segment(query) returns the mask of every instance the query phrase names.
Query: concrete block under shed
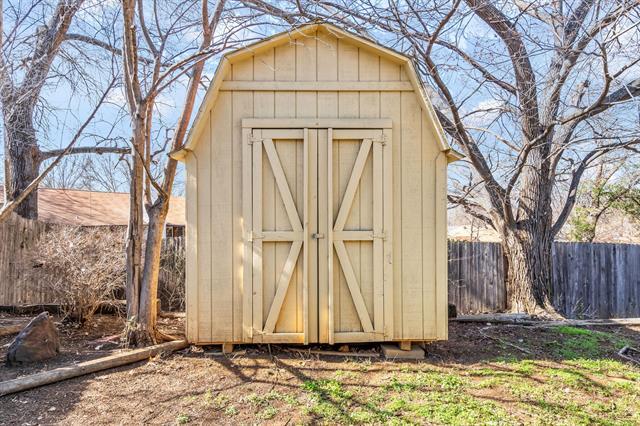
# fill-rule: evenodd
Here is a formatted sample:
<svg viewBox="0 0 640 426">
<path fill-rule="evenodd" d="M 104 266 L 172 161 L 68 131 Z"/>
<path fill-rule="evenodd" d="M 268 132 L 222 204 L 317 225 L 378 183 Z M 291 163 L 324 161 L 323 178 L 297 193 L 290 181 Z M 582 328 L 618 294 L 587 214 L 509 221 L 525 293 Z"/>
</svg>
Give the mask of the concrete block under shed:
<svg viewBox="0 0 640 426">
<path fill-rule="evenodd" d="M 412 344 L 411 350 L 402 350 L 398 345 L 394 344 L 382 344 L 381 347 L 383 354 L 386 359 L 409 360 L 421 360 L 425 358 L 425 351 L 421 347 L 416 344 Z"/>
</svg>

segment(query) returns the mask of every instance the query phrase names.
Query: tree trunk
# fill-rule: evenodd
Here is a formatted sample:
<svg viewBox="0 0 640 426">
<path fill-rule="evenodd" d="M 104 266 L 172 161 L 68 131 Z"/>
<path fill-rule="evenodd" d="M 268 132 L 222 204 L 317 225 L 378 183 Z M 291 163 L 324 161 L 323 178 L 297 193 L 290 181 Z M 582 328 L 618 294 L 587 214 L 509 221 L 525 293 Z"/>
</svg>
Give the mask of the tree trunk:
<svg viewBox="0 0 640 426">
<path fill-rule="evenodd" d="M 21 108 L 17 105 L 9 106 L 5 104 L 3 113 L 4 123 L 5 173 L 5 190 L 6 202 L 15 200 L 39 174 L 40 162 L 40 153 L 32 120 L 32 111 L 28 108 Z M 38 215 L 37 206 L 37 191 L 33 191 L 13 212 L 26 219 L 37 219 Z"/>
<path fill-rule="evenodd" d="M 517 200 L 518 207 L 512 223 L 505 223 L 501 230 L 501 241 L 507 264 L 507 294 L 508 308 L 513 312 L 520 312 L 555 317 L 559 316 L 552 305 L 552 247 L 554 236 L 552 222 L 551 194 L 553 185 L 550 179 L 548 162 L 549 148 L 548 143 L 541 143 L 532 148 L 527 157 L 522 173 L 521 184 Z"/>
<path fill-rule="evenodd" d="M 156 326 L 157 312 L 158 284 L 162 245 L 165 223 L 168 212 L 169 204 L 169 200 L 160 195 L 155 203 L 147 209 L 149 221 L 147 232 L 140 304 L 140 321 L 143 326 L 149 330 L 155 330 Z"/>
<path fill-rule="evenodd" d="M 523 312 L 531 314 L 556 317 L 558 315 L 552 303 L 552 247 L 553 237 L 550 232 L 537 228 L 533 229 L 508 230 L 502 237 L 502 246 L 506 261 L 507 283 L 507 297 L 508 309 L 513 312 Z"/>
<path fill-rule="evenodd" d="M 130 188 L 130 218 L 127 232 L 126 255 L 126 290 L 128 327 L 127 334 L 127 346 L 134 346 L 147 345 L 149 338 L 146 328 L 140 329 L 140 295 L 142 280 L 142 247 L 144 239 L 143 192 L 144 173 L 143 162 L 141 155 L 144 151 L 145 133 L 145 114 L 138 114 L 133 124 L 132 151 L 132 164 Z"/>
</svg>

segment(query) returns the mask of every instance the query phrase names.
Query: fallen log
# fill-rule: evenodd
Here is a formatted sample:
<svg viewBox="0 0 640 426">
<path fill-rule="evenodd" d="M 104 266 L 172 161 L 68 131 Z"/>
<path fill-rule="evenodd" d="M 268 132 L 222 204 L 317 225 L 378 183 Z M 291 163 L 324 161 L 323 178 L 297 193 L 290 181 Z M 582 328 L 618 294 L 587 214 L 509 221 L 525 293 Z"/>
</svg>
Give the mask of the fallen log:
<svg viewBox="0 0 640 426">
<path fill-rule="evenodd" d="M 0 396 L 11 394 L 88 374 L 141 361 L 164 352 L 171 352 L 186 348 L 189 344 L 184 340 L 174 341 L 117 354 L 65 367 L 62 367 L 47 371 L 10 380 L 4 382 L 0 382 Z"/>
<path fill-rule="evenodd" d="M 0 305 L 0 312 L 5 312 L 18 315 L 36 315 L 46 311 L 53 315 L 61 313 L 61 308 L 59 304 L 27 304 L 25 305 Z"/>
<path fill-rule="evenodd" d="M 162 318 L 169 318 L 174 319 L 185 318 L 186 316 L 185 312 L 177 312 L 159 311 L 158 316 Z"/>
<path fill-rule="evenodd" d="M 628 318 L 624 319 L 605 319 L 583 320 L 546 321 L 538 324 L 534 324 L 534 327 L 544 328 L 545 327 L 568 326 L 640 326 L 640 318 Z"/>
<path fill-rule="evenodd" d="M 571 319 L 561 320 L 548 320 L 538 319 L 525 315 L 513 315 L 505 314 L 503 315 L 465 315 L 450 319 L 450 321 L 461 322 L 483 323 L 506 324 L 527 326 L 542 327 L 567 326 L 640 326 L 640 318 L 624 318 L 602 319 L 576 320 Z"/>
<path fill-rule="evenodd" d="M 27 321 L 22 323 L 9 325 L 0 327 L 0 337 L 3 337 L 19 333 L 27 324 Z"/>
<path fill-rule="evenodd" d="M 626 355 L 630 352 L 635 352 L 639 354 L 640 354 L 640 350 L 633 348 L 629 346 L 624 346 L 618 353 L 619 356 L 627 360 L 636 364 L 640 365 L 640 361 L 628 355 Z"/>
<path fill-rule="evenodd" d="M 455 318 L 450 318 L 449 321 L 458 322 L 487 323 L 508 324 L 532 325 L 542 322 L 534 319 L 529 315 L 523 314 L 479 314 L 477 315 L 459 315 Z"/>
</svg>

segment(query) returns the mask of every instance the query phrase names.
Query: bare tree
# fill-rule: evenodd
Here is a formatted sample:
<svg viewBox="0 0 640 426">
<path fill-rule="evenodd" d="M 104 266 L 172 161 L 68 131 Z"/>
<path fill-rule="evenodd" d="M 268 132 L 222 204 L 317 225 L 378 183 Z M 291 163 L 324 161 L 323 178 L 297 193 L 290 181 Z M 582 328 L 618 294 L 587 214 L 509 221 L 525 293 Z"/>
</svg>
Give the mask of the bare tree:
<svg viewBox="0 0 640 426">
<path fill-rule="evenodd" d="M 83 8 L 84 0 L 59 0 L 55 3 L 39 0 L 27 2 L 9 0 L 5 2 L 0 0 L 2 15 L 0 22 L 0 40 L 2 48 L 0 56 L 0 101 L 2 105 L 5 159 L 4 170 L 5 177 L 4 182 L 5 200 L 11 202 L 19 199 L 23 202 L 13 204 L 16 214 L 26 218 L 37 219 L 37 191 L 23 192 L 38 179 L 41 164 L 48 159 L 58 158 L 63 150 L 44 151 L 37 137 L 38 108 L 47 103 L 42 96 L 43 88 L 53 80 L 72 79 L 71 75 L 77 75 L 77 57 L 72 57 L 62 47 L 64 42 L 79 43 L 78 38 L 69 37 L 69 31 L 77 13 Z M 64 150 L 65 155 L 78 153 L 107 152 L 124 153 L 128 148 L 102 147 L 74 147 Z M 83 43 L 91 42 L 92 37 L 84 36 Z M 49 118 L 40 111 L 40 119 L 45 121 Z M 80 72 L 80 79 L 86 80 L 87 76 Z M 66 63 L 67 69 L 63 70 L 62 63 Z"/>
<path fill-rule="evenodd" d="M 605 156 L 594 165 L 592 174 L 582 181 L 576 199 L 576 204 L 567 224 L 569 228 L 567 233 L 569 238 L 575 241 L 592 242 L 597 238 L 599 226 L 604 218 L 610 213 L 617 213 L 637 221 L 637 212 L 640 205 L 640 171 L 634 158 L 623 158 L 619 155 Z"/>
<path fill-rule="evenodd" d="M 162 172 L 154 174 L 154 162 L 157 156 L 182 148 L 194 107 L 206 60 L 230 47 L 234 34 L 244 27 L 240 23 L 245 19 L 240 17 L 218 37 L 213 37 L 223 17 L 224 0 L 217 0 L 211 12 L 207 0 L 189 2 L 152 2 L 146 9 L 142 1 L 123 0 L 123 16 L 124 46 L 123 50 L 124 78 L 132 132 L 130 219 L 127 241 L 127 311 L 129 326 L 127 334 L 128 345 L 142 345 L 155 341 L 158 336 L 156 329 L 158 282 L 162 238 L 177 166 L 176 160 L 170 158 L 159 164 Z M 180 115 L 171 137 L 156 150 L 152 149 L 154 118 L 154 109 L 162 92 L 168 90 L 187 74 L 187 83 Z M 199 31 L 197 46 L 185 46 L 174 39 L 183 37 L 185 30 Z M 143 255 L 143 203 L 149 216 Z M 145 14 L 151 10 L 154 19 L 147 21 Z M 146 62 L 138 61 L 142 55 L 152 60 Z"/>
<path fill-rule="evenodd" d="M 269 14 L 289 25 L 313 19 L 331 21 L 378 40 L 413 57 L 417 67 L 436 90 L 441 101 L 438 115 L 445 130 L 466 155 L 474 182 L 463 194 L 455 194 L 449 199 L 462 204 L 467 211 L 492 226 L 501 235 L 504 252 L 508 260 L 507 279 L 510 310 L 556 315 L 551 300 L 551 243 L 566 221 L 574 205 L 578 186 L 585 171 L 601 156 L 615 150 L 631 149 L 640 142 L 637 116 L 632 106 L 640 91 L 640 30 L 640 4 L 634 0 L 513 0 L 405 0 L 400 2 L 356 1 L 337 0 L 265 2 L 261 0 L 243 0 L 244 4 L 264 14 Z M 483 189 L 484 197 L 479 200 L 468 197 L 476 186 Z"/>
</svg>

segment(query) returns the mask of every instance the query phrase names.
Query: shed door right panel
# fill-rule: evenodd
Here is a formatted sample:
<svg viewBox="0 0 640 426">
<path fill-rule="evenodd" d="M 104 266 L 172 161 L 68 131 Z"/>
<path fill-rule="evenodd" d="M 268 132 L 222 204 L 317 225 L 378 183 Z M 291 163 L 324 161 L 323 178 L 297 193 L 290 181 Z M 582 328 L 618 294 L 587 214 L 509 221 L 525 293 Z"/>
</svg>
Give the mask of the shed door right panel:
<svg viewBox="0 0 640 426">
<path fill-rule="evenodd" d="M 326 226 L 321 234 L 327 235 L 326 242 L 320 241 L 319 253 L 327 255 L 319 258 L 319 296 L 326 295 L 326 306 L 320 296 L 320 340 L 331 343 L 346 342 L 390 340 L 392 336 L 392 268 L 391 230 L 392 226 L 390 130 L 364 129 L 328 129 L 326 138 L 319 138 L 319 142 L 326 141 L 326 155 L 320 155 L 319 178 L 320 183 L 319 194 L 320 224 Z M 326 312 L 327 319 L 321 315 Z M 326 193 L 326 200 L 321 197 Z"/>
</svg>

